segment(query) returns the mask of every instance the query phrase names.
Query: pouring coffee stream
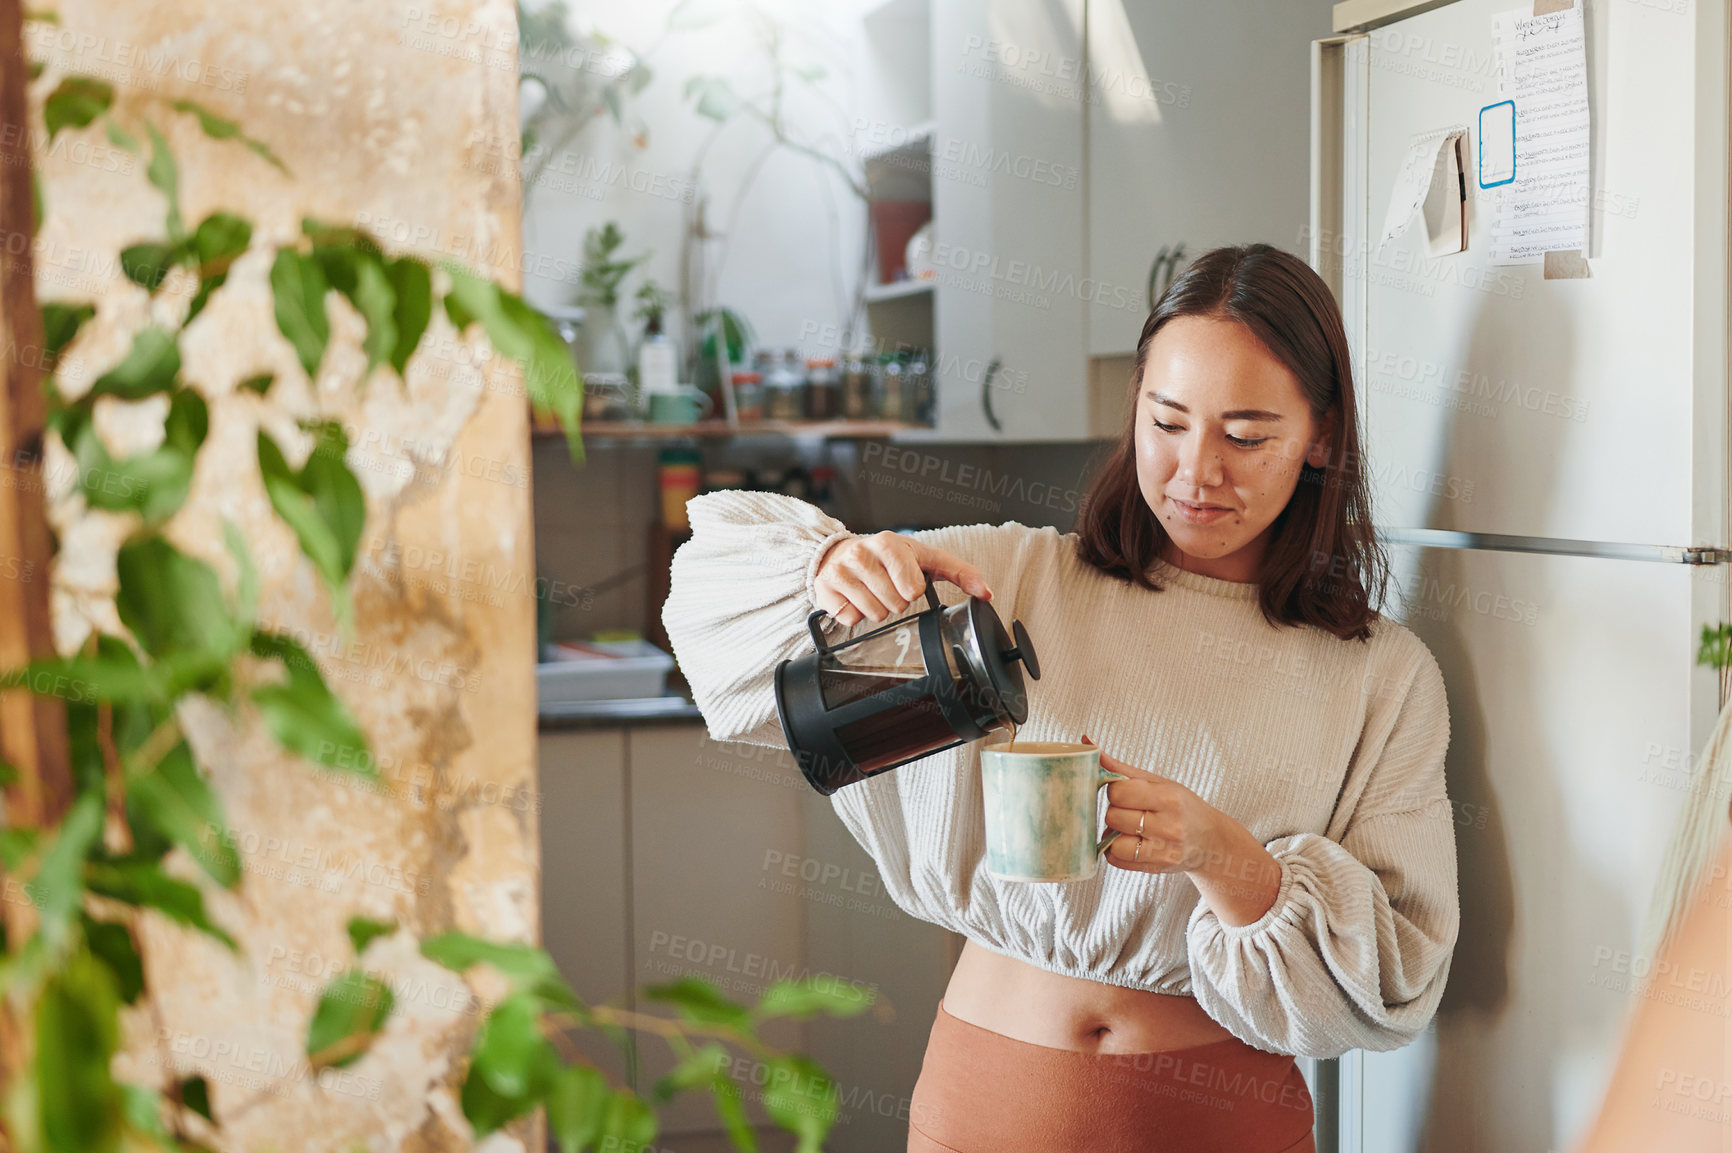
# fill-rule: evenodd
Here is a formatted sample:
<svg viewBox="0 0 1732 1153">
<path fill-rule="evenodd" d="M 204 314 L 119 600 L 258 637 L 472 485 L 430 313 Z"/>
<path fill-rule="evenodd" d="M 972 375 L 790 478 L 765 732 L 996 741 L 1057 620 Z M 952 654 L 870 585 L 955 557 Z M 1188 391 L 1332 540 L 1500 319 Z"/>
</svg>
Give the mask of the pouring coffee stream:
<svg viewBox="0 0 1732 1153">
<path fill-rule="evenodd" d="M 956 605 L 943 606 L 931 577 L 927 577 L 925 609 L 837 645 L 828 643 L 819 624 L 826 610 L 813 611 L 806 622 L 817 651 L 778 663 L 774 679 L 778 716 L 789 747 L 807 780 L 823 794 L 1003 729 L 1010 730 L 1012 746 L 1028 714 L 1028 694 L 1021 671 L 1038 681 L 1041 667 L 1023 623 L 1014 620 L 1009 633 L 989 603 L 971 595 Z"/>
</svg>

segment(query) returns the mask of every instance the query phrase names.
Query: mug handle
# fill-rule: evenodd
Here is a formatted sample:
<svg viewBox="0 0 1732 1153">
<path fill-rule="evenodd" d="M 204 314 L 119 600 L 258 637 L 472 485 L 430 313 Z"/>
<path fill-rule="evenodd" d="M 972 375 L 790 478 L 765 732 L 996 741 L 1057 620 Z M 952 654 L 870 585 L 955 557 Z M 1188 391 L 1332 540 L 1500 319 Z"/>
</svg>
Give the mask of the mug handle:
<svg viewBox="0 0 1732 1153">
<path fill-rule="evenodd" d="M 1127 775 L 1117 773 L 1103 768 L 1098 770 L 1097 779 L 1097 789 L 1117 780 L 1127 780 L 1132 779 Z M 1104 854 L 1109 846 L 1121 835 L 1119 830 L 1113 829 L 1106 831 L 1105 835 L 1098 843 L 1095 850 L 1097 856 Z"/>
<path fill-rule="evenodd" d="M 694 386 L 683 386 L 696 396 L 702 406 L 698 420 L 708 419 L 715 410 L 715 402 L 713 398 L 708 392 Z"/>
</svg>

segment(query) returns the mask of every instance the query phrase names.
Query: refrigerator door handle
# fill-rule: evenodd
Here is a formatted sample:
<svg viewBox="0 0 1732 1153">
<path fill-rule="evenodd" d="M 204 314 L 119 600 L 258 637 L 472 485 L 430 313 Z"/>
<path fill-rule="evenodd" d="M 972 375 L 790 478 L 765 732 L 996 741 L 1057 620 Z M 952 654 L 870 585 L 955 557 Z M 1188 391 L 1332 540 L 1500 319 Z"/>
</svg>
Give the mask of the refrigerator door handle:
<svg viewBox="0 0 1732 1153">
<path fill-rule="evenodd" d="M 1732 548 L 1717 546 L 1686 546 L 1641 544 L 1429 529 L 1396 528 L 1378 530 L 1377 536 L 1387 543 L 1431 548 L 1488 550 L 1707 566 L 1732 563 Z"/>
</svg>

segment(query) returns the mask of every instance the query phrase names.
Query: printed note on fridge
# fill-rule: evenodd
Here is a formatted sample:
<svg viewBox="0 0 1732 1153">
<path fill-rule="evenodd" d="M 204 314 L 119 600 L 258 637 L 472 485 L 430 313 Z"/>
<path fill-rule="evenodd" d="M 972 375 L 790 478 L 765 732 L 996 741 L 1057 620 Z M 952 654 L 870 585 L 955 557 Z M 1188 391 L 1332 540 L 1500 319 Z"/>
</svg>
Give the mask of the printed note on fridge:
<svg viewBox="0 0 1732 1153">
<path fill-rule="evenodd" d="M 1494 200 L 1490 262 L 1495 265 L 1538 264 L 1549 250 L 1587 250 L 1589 213 L 1589 115 L 1583 11 L 1579 0 L 1571 7 L 1534 17 L 1531 6 L 1493 15 L 1492 39 L 1501 97 L 1513 103 L 1514 139 L 1514 180 L 1497 189 Z"/>
</svg>

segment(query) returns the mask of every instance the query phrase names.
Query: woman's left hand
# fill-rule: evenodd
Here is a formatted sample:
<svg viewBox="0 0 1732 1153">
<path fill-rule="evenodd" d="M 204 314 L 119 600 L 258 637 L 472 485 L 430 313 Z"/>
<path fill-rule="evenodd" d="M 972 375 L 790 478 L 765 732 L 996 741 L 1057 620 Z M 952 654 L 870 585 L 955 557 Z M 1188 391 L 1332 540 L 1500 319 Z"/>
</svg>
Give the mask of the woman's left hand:
<svg viewBox="0 0 1732 1153">
<path fill-rule="evenodd" d="M 1254 835 L 1236 820 L 1203 800 L 1183 784 L 1117 760 L 1103 751 L 1099 754 L 1102 767 L 1131 779 L 1108 783 L 1105 825 L 1121 834 L 1106 850 L 1106 861 L 1123 869 L 1152 873 L 1186 872 L 1220 918 L 1231 925 L 1254 923 L 1272 906 L 1280 888 L 1281 866 Z M 1083 742 L 1094 744 L 1085 733 Z"/>
</svg>

